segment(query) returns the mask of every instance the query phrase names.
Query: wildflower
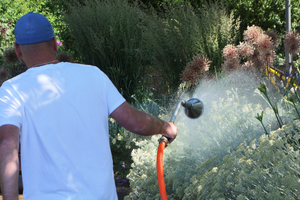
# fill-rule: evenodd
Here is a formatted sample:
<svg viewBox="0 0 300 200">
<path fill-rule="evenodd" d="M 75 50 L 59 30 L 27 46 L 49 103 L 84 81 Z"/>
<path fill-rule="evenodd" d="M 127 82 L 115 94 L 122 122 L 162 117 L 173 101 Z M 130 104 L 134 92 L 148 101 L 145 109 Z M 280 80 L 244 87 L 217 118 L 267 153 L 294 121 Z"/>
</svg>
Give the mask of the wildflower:
<svg viewBox="0 0 300 200">
<path fill-rule="evenodd" d="M 239 42 L 241 43 L 237 46 L 239 55 L 243 58 L 245 59 L 250 57 L 250 56 L 254 54 L 254 47 L 249 44 L 244 42 Z"/>
<path fill-rule="evenodd" d="M 125 163 L 123 161 L 122 166 L 124 169 L 125 167 Z"/>
<path fill-rule="evenodd" d="M 4 62 L 8 64 L 12 64 L 12 65 L 20 63 L 20 61 L 16 54 L 14 48 L 12 47 L 8 47 L 10 48 L 6 48 L 3 53 L 4 61 Z"/>
<path fill-rule="evenodd" d="M 264 34 L 260 34 L 257 38 L 256 40 L 257 44 L 257 48 L 259 52 L 263 54 L 267 54 L 270 50 L 271 52 L 273 48 L 273 42 L 272 42 L 270 37 L 268 35 Z"/>
<path fill-rule="evenodd" d="M 244 40 L 251 43 L 255 43 L 258 37 L 262 34 L 263 34 L 263 30 L 259 27 L 254 25 L 250 27 L 248 26 L 246 31 L 244 33 Z"/>
<path fill-rule="evenodd" d="M 187 82 L 196 83 L 200 76 L 201 75 L 206 71 L 209 69 L 210 61 L 205 57 L 201 55 L 196 55 L 198 56 L 194 56 L 191 62 L 187 64 L 181 75 L 181 80 L 185 82 Z"/>
<path fill-rule="evenodd" d="M 223 68 L 224 68 L 228 70 L 232 70 L 238 68 L 239 66 L 239 56 L 237 47 L 236 47 L 233 45 L 226 45 L 223 50 L 223 56 L 225 59 L 225 63 L 224 61 Z"/>
<path fill-rule="evenodd" d="M 291 32 L 286 33 L 285 40 L 285 49 L 289 52 L 293 54 L 295 54 L 299 52 L 300 50 L 300 38 L 299 34 L 295 31 L 291 31 Z"/>
<path fill-rule="evenodd" d="M 223 50 L 223 57 L 227 60 L 233 60 L 238 59 L 238 49 L 233 45 L 226 45 Z"/>
<path fill-rule="evenodd" d="M 62 46 L 62 42 L 58 41 L 56 41 L 56 42 L 58 46 Z"/>
<path fill-rule="evenodd" d="M 280 44 L 280 40 L 279 35 L 275 30 L 268 30 L 270 31 L 266 31 L 264 34 L 268 35 L 271 39 L 271 42 L 272 40 L 274 46 L 278 46 Z"/>
</svg>

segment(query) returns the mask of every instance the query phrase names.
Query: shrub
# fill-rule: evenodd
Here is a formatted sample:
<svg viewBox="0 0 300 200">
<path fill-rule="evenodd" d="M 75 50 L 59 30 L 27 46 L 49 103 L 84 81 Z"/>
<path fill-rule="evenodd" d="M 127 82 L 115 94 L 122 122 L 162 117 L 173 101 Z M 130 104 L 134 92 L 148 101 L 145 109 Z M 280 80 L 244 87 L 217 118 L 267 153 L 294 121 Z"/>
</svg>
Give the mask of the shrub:
<svg viewBox="0 0 300 200">
<path fill-rule="evenodd" d="M 222 61 L 222 54 L 221 50 L 226 44 L 235 42 L 236 38 L 235 36 L 239 26 L 239 21 L 235 22 L 232 15 L 228 16 L 226 8 L 222 4 L 218 3 L 204 4 L 200 9 L 194 9 L 189 3 L 178 3 L 168 7 L 163 7 L 163 15 L 159 12 L 152 12 L 153 18 L 147 26 L 147 30 L 144 34 L 145 41 L 146 43 L 142 46 L 146 48 L 145 55 L 147 60 L 154 65 L 158 73 L 164 78 L 162 87 L 165 93 L 173 94 L 177 89 L 180 83 L 180 77 L 179 75 L 187 64 L 193 60 L 194 56 L 201 55 L 206 56 L 211 62 L 211 71 L 220 70 Z"/>
<path fill-rule="evenodd" d="M 269 199 L 298 199 L 300 194 L 297 187 L 299 174 L 299 135 L 300 121 L 298 120 L 276 131 L 272 131 L 269 136 L 263 135 L 257 140 L 250 142 L 242 142 L 234 152 L 230 152 L 223 158 L 221 163 L 211 168 L 200 176 L 198 175 L 193 176 L 190 187 L 186 188 L 186 194 L 183 199 Z M 216 162 L 214 158 L 208 160 L 195 171 L 202 173 L 201 169 L 206 167 L 208 163 Z"/>
<path fill-rule="evenodd" d="M 70 12 L 65 15 L 65 20 L 71 30 L 71 34 L 75 41 L 76 47 L 82 57 L 85 63 L 92 64 L 97 66 L 108 75 L 114 84 L 128 101 L 132 101 L 130 98 L 138 84 L 143 84 L 143 64 L 141 45 L 142 35 L 147 17 L 139 8 L 137 4 L 131 4 L 122 0 L 111 1 L 107 0 L 102 1 L 86 1 L 82 4 L 77 3 L 71 4 L 68 10 Z"/>
<path fill-rule="evenodd" d="M 225 193 L 224 198 L 229 197 L 230 190 L 219 190 L 218 182 L 220 182 L 219 177 L 215 176 L 207 176 L 208 173 L 213 173 L 218 172 L 217 168 L 226 154 L 235 152 L 243 142 L 249 143 L 264 134 L 263 130 L 255 117 L 257 112 L 264 111 L 264 124 L 267 124 L 266 128 L 269 132 L 278 128 L 274 114 L 266 101 L 257 94 L 258 80 L 247 73 L 247 71 L 241 71 L 237 70 L 218 80 L 202 80 L 192 96 L 199 98 L 204 104 L 204 114 L 198 119 L 194 120 L 188 119 L 180 112 L 175 123 L 178 127 L 178 135 L 176 140 L 164 150 L 164 170 L 165 180 L 168 198 L 173 199 L 178 199 L 182 198 L 189 199 L 200 199 L 204 198 L 206 190 L 220 194 Z M 136 142 L 136 145 L 140 147 L 132 152 L 133 161 L 132 168 L 128 177 L 133 192 L 126 199 L 159 199 L 159 193 L 156 174 L 156 152 L 158 145 L 158 136 L 154 136 L 149 140 Z M 285 109 L 283 113 L 284 104 L 278 103 L 280 115 L 286 123 L 291 121 L 290 116 L 292 109 Z M 170 114 L 160 116 L 166 120 L 170 120 Z M 221 173 L 230 173 L 233 168 L 228 167 L 228 172 L 223 170 Z M 211 185 L 202 185 L 201 183 L 207 181 Z M 184 100 L 191 97 L 183 96 Z M 207 189 L 211 186 L 215 187 L 212 189 Z M 223 181 L 229 180 L 224 177 Z M 201 188 L 203 193 L 199 194 Z M 276 100 L 280 103 L 280 98 Z"/>
</svg>

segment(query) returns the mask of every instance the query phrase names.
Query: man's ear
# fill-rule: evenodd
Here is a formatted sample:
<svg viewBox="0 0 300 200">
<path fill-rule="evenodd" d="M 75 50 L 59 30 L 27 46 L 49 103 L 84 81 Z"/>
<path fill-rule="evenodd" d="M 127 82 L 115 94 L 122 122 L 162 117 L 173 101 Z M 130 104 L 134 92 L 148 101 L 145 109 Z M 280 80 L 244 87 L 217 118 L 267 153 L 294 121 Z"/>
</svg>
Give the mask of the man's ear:
<svg viewBox="0 0 300 200">
<path fill-rule="evenodd" d="M 20 47 L 16 42 L 14 45 L 15 52 L 18 58 L 20 58 L 22 55 L 22 51 L 21 53 Z"/>
</svg>

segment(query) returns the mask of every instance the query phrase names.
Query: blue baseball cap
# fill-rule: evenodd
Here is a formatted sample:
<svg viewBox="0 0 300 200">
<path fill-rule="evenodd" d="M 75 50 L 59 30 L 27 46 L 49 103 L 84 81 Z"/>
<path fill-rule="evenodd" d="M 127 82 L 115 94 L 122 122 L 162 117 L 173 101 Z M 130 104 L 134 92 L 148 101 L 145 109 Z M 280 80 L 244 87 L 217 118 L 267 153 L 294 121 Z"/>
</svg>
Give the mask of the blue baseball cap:
<svg viewBox="0 0 300 200">
<path fill-rule="evenodd" d="M 20 45 L 25 45 L 39 43 L 51 40 L 54 36 L 54 34 L 52 26 L 48 19 L 44 16 L 38 13 L 29 12 L 18 20 L 15 26 L 15 33 L 16 43 Z"/>
</svg>

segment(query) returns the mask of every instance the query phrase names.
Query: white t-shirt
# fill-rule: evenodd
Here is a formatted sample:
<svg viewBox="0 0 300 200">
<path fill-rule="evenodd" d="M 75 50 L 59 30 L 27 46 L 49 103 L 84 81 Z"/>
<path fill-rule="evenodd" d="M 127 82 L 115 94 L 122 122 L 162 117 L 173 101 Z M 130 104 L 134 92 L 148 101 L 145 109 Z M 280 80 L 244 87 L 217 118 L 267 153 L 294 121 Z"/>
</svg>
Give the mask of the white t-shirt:
<svg viewBox="0 0 300 200">
<path fill-rule="evenodd" d="M 21 153 L 21 161 L 25 200 L 116 200 L 117 196 L 113 174 L 113 165 L 109 142 L 108 116 L 126 100 L 121 95 L 105 74 L 96 67 L 92 66 L 69 63 L 58 63 L 29 69 L 25 72 L 5 82 L 0 89 L 0 126 L 6 124 L 12 124 L 20 127 Z"/>
</svg>

